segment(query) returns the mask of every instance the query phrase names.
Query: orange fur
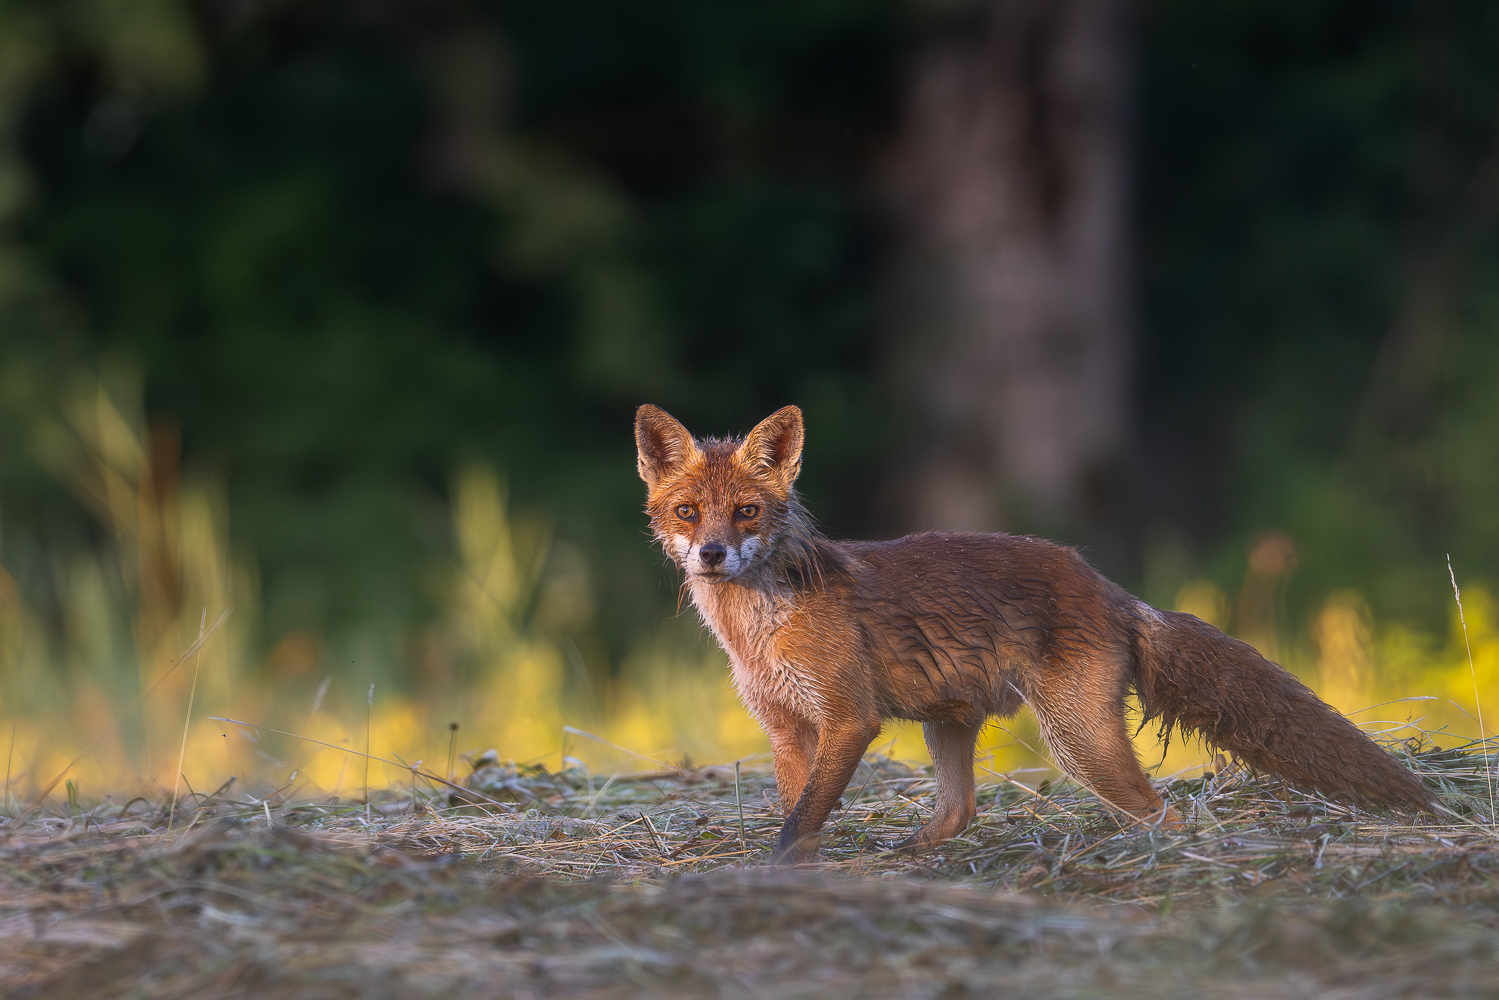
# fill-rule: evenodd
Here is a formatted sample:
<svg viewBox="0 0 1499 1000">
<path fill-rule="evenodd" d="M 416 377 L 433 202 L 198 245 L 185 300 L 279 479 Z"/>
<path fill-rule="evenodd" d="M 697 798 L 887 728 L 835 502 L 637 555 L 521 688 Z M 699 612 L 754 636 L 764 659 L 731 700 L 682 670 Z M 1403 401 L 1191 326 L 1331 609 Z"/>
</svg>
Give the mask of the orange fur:
<svg viewBox="0 0 1499 1000">
<path fill-rule="evenodd" d="M 666 412 L 646 404 L 636 414 L 638 458 L 654 534 L 683 572 L 694 605 L 729 655 L 737 692 L 769 735 L 785 821 L 775 855 L 781 861 L 815 855 L 820 829 L 886 718 L 920 721 L 938 777 L 935 814 L 904 846 L 936 846 L 961 831 L 974 816 L 973 752 L 978 733 L 989 716 L 1005 717 L 1030 703 L 1059 766 L 1122 812 L 1137 819 L 1176 821 L 1137 761 L 1125 727 L 1124 697 L 1133 688 L 1150 718 L 1202 736 L 1253 764 L 1320 791 L 1361 800 L 1429 809 L 1435 800 L 1418 779 L 1283 669 L 1190 615 L 1152 609 L 1097 573 L 1072 549 L 1032 537 L 934 531 L 887 542 L 833 542 L 818 534 L 794 491 L 804 435 L 801 411 L 789 405 L 767 418 L 743 439 L 695 439 Z"/>
</svg>

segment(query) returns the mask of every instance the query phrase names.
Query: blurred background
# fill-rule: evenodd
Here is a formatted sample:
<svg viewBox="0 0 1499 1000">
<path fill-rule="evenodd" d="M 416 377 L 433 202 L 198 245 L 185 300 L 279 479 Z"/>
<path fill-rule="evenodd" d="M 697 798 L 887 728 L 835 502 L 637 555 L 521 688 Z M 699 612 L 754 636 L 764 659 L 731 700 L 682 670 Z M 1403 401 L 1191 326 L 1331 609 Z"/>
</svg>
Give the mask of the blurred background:
<svg viewBox="0 0 1499 1000">
<path fill-rule="evenodd" d="M 8 0 L 0 8 L 0 741 L 8 749 L 7 798 L 68 772 L 86 792 L 171 786 L 179 768 L 200 791 L 236 776 L 317 794 L 351 794 L 362 763 L 344 753 L 209 718 L 227 716 L 442 770 L 451 744 L 557 768 L 566 754 L 600 767 L 651 767 L 565 725 L 658 759 L 725 760 L 765 750 L 646 527 L 630 425 L 639 402 L 659 403 L 700 434 L 741 433 L 781 404 L 799 403 L 809 424 L 803 495 L 833 537 L 887 537 L 927 527 L 1006 529 L 1063 539 L 1152 604 L 1188 610 L 1259 645 L 1348 712 L 1419 694 L 1355 717 L 1377 731 L 1403 721 L 1477 737 L 1479 707 L 1499 723 L 1499 642 L 1489 598 L 1499 538 L 1499 6 L 1461 0 L 632 0 Z M 985 737 L 994 768 L 1037 762 L 1034 726 L 1024 718 Z M 897 756 L 922 756 L 913 729 L 893 727 L 882 744 Z M 1463 588 L 1471 667 L 1446 561 Z M 195 655 L 180 656 L 229 607 Z"/>
</svg>

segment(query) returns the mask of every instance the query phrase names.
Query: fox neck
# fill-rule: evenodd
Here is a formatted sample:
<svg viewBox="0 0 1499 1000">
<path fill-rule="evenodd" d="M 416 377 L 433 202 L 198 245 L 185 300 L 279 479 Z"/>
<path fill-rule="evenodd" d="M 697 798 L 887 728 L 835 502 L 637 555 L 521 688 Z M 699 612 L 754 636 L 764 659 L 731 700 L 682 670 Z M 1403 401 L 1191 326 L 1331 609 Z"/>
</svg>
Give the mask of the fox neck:
<svg viewBox="0 0 1499 1000">
<path fill-rule="evenodd" d="M 794 605 L 795 593 L 784 581 L 778 581 L 767 562 L 762 562 L 731 580 L 714 583 L 695 578 L 689 581 L 689 594 L 700 616 L 728 655 L 737 685 L 743 690 L 749 676 L 776 660 L 774 634 Z"/>
</svg>

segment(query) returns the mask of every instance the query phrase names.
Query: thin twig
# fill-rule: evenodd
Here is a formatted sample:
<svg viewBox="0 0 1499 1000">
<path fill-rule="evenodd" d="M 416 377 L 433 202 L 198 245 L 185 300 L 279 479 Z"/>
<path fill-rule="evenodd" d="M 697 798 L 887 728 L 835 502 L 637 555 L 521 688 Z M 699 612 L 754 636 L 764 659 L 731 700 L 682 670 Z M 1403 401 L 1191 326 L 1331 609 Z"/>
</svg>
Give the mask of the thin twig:
<svg viewBox="0 0 1499 1000">
<path fill-rule="evenodd" d="M 563 725 L 564 733 L 582 736 L 626 754 L 657 765 L 674 773 L 683 773 L 684 769 L 677 765 L 671 764 L 627 748 L 591 733 L 569 725 Z"/>
<path fill-rule="evenodd" d="M 261 730 L 313 743 L 358 757 L 404 768 L 410 766 L 399 762 L 361 753 L 352 749 L 295 733 L 272 728 L 226 717 L 206 717 L 215 721 L 221 721 L 253 730 Z M 515 808 L 513 804 L 494 799 L 475 790 L 426 772 L 419 771 L 420 776 L 463 793 L 466 796 L 472 796 L 485 802 L 513 812 Z"/>
<path fill-rule="evenodd" d="M 232 611 L 232 607 L 225 609 L 211 626 L 186 650 L 170 663 L 169 667 L 144 691 L 125 708 L 126 713 L 140 706 L 176 669 L 183 661 L 197 652 L 222 624 Z M 74 767 L 93 753 L 109 735 L 107 731 L 99 736 L 81 753 L 67 764 L 37 795 L 17 819 L 23 818 L 36 810 Z"/>
</svg>

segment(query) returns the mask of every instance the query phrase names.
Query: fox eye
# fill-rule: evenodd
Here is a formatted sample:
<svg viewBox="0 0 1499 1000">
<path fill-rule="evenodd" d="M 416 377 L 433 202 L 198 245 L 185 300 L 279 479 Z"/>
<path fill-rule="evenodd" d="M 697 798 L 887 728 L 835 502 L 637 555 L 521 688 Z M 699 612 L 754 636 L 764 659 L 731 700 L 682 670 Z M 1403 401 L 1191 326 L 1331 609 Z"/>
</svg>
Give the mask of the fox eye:
<svg viewBox="0 0 1499 1000">
<path fill-rule="evenodd" d="M 755 518 L 759 512 L 759 508 L 757 505 L 749 504 L 738 507 L 736 511 L 736 516 L 742 520 L 749 520 Z"/>
<path fill-rule="evenodd" d="M 676 507 L 675 513 L 682 521 L 692 521 L 696 519 L 697 515 L 696 507 L 690 504 L 682 504 Z"/>
</svg>

